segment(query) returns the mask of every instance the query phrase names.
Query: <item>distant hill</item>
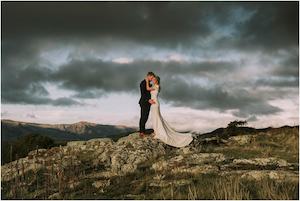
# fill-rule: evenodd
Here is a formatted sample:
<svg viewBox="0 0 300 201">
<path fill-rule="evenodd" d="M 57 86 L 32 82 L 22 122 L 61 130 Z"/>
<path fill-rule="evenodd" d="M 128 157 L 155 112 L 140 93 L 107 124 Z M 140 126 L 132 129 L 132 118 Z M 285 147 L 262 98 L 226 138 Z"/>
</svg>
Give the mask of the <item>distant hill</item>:
<svg viewBox="0 0 300 201">
<path fill-rule="evenodd" d="M 277 128 L 267 127 L 269 128 L 261 128 L 243 127 L 236 127 L 234 133 L 231 134 L 234 135 L 240 135 L 244 133 L 244 134 L 248 134 L 252 133 L 253 134 L 259 132 L 266 132 Z M 218 128 L 210 132 L 201 134 L 202 139 L 203 138 L 215 136 L 218 136 L 223 137 L 221 136 L 226 135 L 226 128 Z M 291 128 L 290 126 L 285 126 L 283 127 L 287 127 Z"/>
<path fill-rule="evenodd" d="M 82 140 L 88 140 L 93 138 L 97 138 L 108 137 L 119 135 L 125 135 L 133 132 L 137 130 L 137 128 L 122 126 L 124 125 L 105 125 L 93 123 L 85 121 L 81 121 L 76 123 L 70 124 L 44 124 L 25 122 L 3 119 L 1 122 L 1 135 L 2 141 L 10 141 L 29 134 L 38 134 L 46 136 L 59 141 Z"/>
</svg>

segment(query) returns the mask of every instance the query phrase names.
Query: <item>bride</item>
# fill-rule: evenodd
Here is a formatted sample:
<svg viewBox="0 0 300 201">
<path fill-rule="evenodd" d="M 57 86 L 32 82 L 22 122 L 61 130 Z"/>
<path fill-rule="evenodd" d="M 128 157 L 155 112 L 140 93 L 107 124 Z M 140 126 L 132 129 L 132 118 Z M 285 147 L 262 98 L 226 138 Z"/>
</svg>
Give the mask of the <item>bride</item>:
<svg viewBox="0 0 300 201">
<path fill-rule="evenodd" d="M 154 133 L 152 135 L 154 139 L 159 139 L 165 143 L 172 146 L 177 147 L 183 147 L 190 144 L 192 142 L 193 138 L 193 137 L 192 133 L 180 133 L 174 130 L 166 121 L 161 115 L 160 110 L 160 105 L 158 99 L 158 94 L 160 91 L 160 77 L 155 75 L 152 81 L 153 83 L 152 87 L 149 86 L 149 81 L 146 77 L 146 87 L 149 92 L 150 90 L 151 96 L 151 100 L 150 98 L 149 103 L 151 103 L 151 110 L 150 108 Z"/>
</svg>

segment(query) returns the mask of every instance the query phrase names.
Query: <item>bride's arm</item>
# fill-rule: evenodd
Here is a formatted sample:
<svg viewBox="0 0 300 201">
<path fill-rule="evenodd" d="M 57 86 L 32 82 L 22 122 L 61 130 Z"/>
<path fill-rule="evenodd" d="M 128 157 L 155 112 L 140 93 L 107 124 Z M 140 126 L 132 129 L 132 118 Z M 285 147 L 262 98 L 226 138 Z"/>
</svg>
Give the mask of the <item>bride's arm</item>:
<svg viewBox="0 0 300 201">
<path fill-rule="evenodd" d="M 158 91 L 159 89 L 159 85 L 154 85 L 154 88 L 156 87 Z M 152 99 L 154 103 L 155 105 L 156 103 L 156 99 Z M 154 89 L 154 90 L 155 90 L 156 89 Z"/>
<path fill-rule="evenodd" d="M 156 104 L 156 99 L 149 99 L 149 101 L 148 102 L 152 104 Z M 154 85 L 154 88 L 157 87 L 158 91 L 159 89 L 159 85 Z M 155 89 L 151 89 L 154 90 L 155 90 Z"/>
</svg>

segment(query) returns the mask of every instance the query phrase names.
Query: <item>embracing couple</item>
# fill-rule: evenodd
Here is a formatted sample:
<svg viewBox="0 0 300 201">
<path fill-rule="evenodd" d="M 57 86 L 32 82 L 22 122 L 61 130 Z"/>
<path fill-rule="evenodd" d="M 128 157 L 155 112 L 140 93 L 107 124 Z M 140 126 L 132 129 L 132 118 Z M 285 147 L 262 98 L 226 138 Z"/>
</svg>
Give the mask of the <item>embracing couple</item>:
<svg viewBox="0 0 300 201">
<path fill-rule="evenodd" d="M 140 132 L 140 136 L 143 137 L 145 136 L 145 125 L 148 119 L 149 113 L 151 110 L 151 115 L 153 128 L 154 132 L 150 135 L 155 139 L 158 139 L 169 145 L 176 147 L 183 147 L 190 144 L 193 140 L 193 133 L 180 133 L 174 130 L 163 118 L 160 112 L 160 106 L 158 98 L 158 95 L 161 89 L 160 82 L 160 77 L 156 75 L 152 72 L 148 72 L 144 80 L 140 82 L 140 87 L 141 97 L 139 102 L 141 109 L 141 115 L 139 123 Z"/>
</svg>

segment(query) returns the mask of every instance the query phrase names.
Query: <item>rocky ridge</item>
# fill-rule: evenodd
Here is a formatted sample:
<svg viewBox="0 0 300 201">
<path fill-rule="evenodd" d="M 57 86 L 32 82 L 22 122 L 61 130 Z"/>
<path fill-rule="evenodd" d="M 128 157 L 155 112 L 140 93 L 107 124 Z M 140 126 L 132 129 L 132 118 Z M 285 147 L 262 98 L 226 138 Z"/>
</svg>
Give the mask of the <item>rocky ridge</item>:
<svg viewBox="0 0 300 201">
<path fill-rule="evenodd" d="M 221 176 L 227 176 L 238 175 L 242 178 L 253 180 L 260 180 L 264 178 L 268 178 L 280 181 L 289 180 L 287 181 L 298 182 L 298 163 L 292 163 L 277 157 L 264 157 L 238 158 L 230 157 L 223 153 L 219 152 L 217 147 L 210 152 L 203 152 L 203 147 L 207 146 L 210 142 L 215 142 L 215 137 L 195 139 L 193 143 L 189 146 L 181 148 L 172 147 L 163 143 L 159 140 L 150 137 L 140 138 L 137 132 L 121 138 L 115 142 L 109 138 L 103 138 L 93 139 L 86 141 L 74 141 L 68 142 L 66 146 L 56 147 L 49 149 L 40 149 L 29 152 L 28 156 L 4 165 L 1 168 L 1 176 L 2 182 L 10 182 L 14 180 L 23 181 L 18 184 L 25 188 L 31 185 L 27 182 L 33 179 L 23 179 L 27 176 L 40 173 L 52 175 L 48 178 L 50 183 L 58 182 L 60 186 L 47 193 L 47 198 L 62 198 L 62 190 L 79 188 L 84 179 L 89 179 L 92 181 L 91 186 L 101 193 L 105 192 L 111 184 L 111 179 L 128 175 L 142 170 L 153 172 L 153 177 L 149 184 L 150 187 L 165 187 L 173 184 L 180 185 L 186 185 L 192 183 L 191 179 L 165 179 L 167 173 L 173 175 L 187 174 L 191 175 L 208 174 L 217 174 Z M 226 139 L 222 139 L 222 146 L 244 146 L 250 144 L 261 135 L 265 135 L 265 133 L 233 136 Z M 8 187 L 6 197 L 13 196 L 13 192 Z M 40 197 L 36 191 L 35 197 Z"/>
</svg>

